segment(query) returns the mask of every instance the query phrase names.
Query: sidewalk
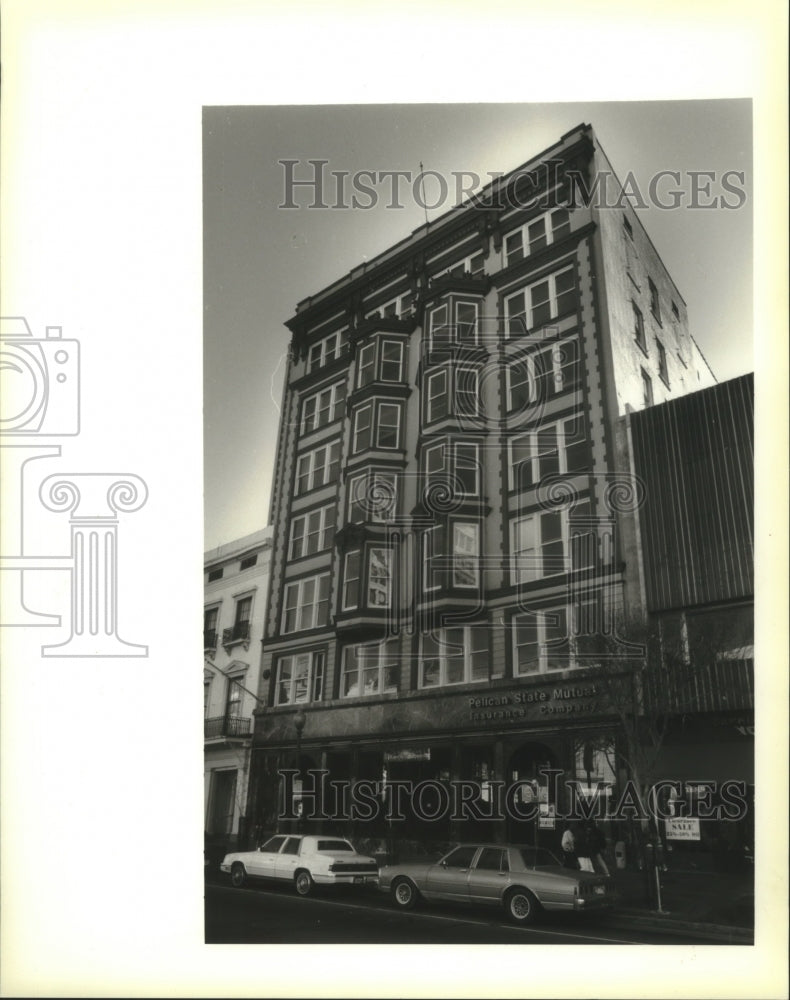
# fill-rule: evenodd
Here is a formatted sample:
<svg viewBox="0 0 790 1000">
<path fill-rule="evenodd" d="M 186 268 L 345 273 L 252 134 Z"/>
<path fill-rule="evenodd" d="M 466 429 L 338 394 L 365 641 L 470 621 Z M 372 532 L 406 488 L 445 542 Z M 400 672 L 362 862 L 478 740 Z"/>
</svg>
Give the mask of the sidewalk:
<svg viewBox="0 0 790 1000">
<path fill-rule="evenodd" d="M 650 895 L 648 899 L 646 873 L 634 870 L 612 870 L 612 878 L 620 903 L 607 919 L 609 925 L 636 926 L 679 934 L 688 933 L 689 937 L 734 944 L 753 944 L 754 912 L 754 876 L 752 870 L 737 872 L 721 872 L 704 868 L 684 867 L 660 873 L 661 897 L 660 911 L 657 903 L 654 871 L 650 871 Z"/>
</svg>

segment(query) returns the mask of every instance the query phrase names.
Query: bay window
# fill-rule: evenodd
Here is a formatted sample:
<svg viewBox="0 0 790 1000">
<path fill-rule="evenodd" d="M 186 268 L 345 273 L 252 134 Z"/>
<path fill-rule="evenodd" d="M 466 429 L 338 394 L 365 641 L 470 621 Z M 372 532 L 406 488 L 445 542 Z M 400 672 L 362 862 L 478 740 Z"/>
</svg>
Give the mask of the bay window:
<svg viewBox="0 0 790 1000">
<path fill-rule="evenodd" d="M 394 520 L 397 512 L 397 474 L 377 471 L 365 473 L 350 480 L 349 487 L 349 505 L 348 520 L 352 523 L 374 522 L 381 523 Z"/>
<path fill-rule="evenodd" d="M 454 495 L 467 496 L 478 496 L 480 492 L 480 469 L 477 444 L 470 442 L 441 442 L 426 448 L 423 455 L 423 465 L 425 480 L 425 490 L 429 492 L 434 483 L 441 483 L 450 487 Z"/>
<path fill-rule="evenodd" d="M 389 547 L 371 545 L 365 549 L 354 550 L 346 554 L 344 564 L 342 610 L 353 610 L 363 606 L 367 608 L 380 609 L 391 607 L 393 591 L 393 568 L 392 551 Z"/>
<path fill-rule="evenodd" d="M 451 415 L 458 417 L 478 416 L 480 411 L 479 374 L 477 368 L 466 365 L 455 365 L 451 368 L 442 368 L 431 372 L 426 376 L 425 411 L 425 422 L 429 424 Z"/>
<path fill-rule="evenodd" d="M 360 407 L 355 411 L 352 450 L 354 455 L 371 448 L 384 449 L 397 449 L 400 443 L 401 431 L 401 417 L 402 407 L 400 403 L 392 403 L 378 398 Z"/>
<path fill-rule="evenodd" d="M 404 376 L 404 360 L 405 348 L 403 340 L 378 337 L 359 348 L 357 367 L 357 387 L 360 388 L 376 381 L 392 383 L 402 383 Z"/>
<path fill-rule="evenodd" d="M 431 310 L 429 315 L 428 324 L 430 342 L 432 349 L 452 344 L 474 344 L 478 343 L 479 325 L 479 302 L 471 300 L 458 299 L 454 297 Z"/>
</svg>

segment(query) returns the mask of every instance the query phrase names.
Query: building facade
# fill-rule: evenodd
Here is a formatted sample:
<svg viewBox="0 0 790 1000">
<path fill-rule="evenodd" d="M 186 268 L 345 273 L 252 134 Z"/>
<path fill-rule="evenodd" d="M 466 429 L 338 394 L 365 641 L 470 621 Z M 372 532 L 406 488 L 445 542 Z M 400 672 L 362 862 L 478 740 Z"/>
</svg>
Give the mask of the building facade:
<svg viewBox="0 0 790 1000">
<path fill-rule="evenodd" d="M 595 198 L 595 178 L 613 173 L 592 129 L 582 124 L 534 159 L 298 306 L 288 325 L 292 335 L 273 489 L 271 588 L 265 627 L 260 708 L 255 712 L 254 761 L 248 809 L 259 829 L 272 830 L 293 797 L 280 772 L 296 770 L 303 822 L 375 839 L 441 843 L 483 833 L 490 839 L 557 839 L 554 821 L 574 781 L 582 792 L 598 779 L 613 787 L 620 777 L 597 737 L 617 727 L 596 679 L 599 649 L 592 641 L 618 613 L 646 613 L 632 465 L 621 428 L 625 416 L 715 383 L 688 329 L 685 302 L 626 198 L 614 207 Z M 349 813 L 334 782 L 368 782 L 369 807 Z M 466 782 L 478 811 L 446 809 L 446 790 Z M 407 793 L 400 809 L 380 809 L 402 788 L 419 786 L 419 803 Z M 541 777 L 547 767 L 564 775 L 556 787 Z M 523 818 L 532 799 L 540 802 L 540 817 Z M 307 772 L 324 771 L 324 786 Z"/>
<path fill-rule="evenodd" d="M 268 588 L 272 530 L 267 528 L 207 551 L 204 555 L 204 829 L 207 855 L 221 854 L 246 837 L 246 812 L 251 752 L 253 712 L 260 700 L 260 661 Z"/>
</svg>

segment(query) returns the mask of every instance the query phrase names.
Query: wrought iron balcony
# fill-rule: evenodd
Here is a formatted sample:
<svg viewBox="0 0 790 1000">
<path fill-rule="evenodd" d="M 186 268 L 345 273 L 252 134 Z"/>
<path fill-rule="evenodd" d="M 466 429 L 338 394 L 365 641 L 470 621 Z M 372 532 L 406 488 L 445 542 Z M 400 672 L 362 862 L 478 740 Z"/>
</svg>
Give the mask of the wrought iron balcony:
<svg viewBox="0 0 790 1000">
<path fill-rule="evenodd" d="M 250 639 L 250 621 L 236 622 L 232 627 L 223 629 L 222 645 L 227 645 L 233 642 L 246 641 Z"/>
<path fill-rule="evenodd" d="M 227 716 L 216 717 L 204 719 L 204 739 L 227 737 L 234 737 L 241 738 L 250 735 L 250 718 Z"/>
<path fill-rule="evenodd" d="M 216 648 L 218 637 L 217 629 L 204 629 L 204 649 L 207 650 Z"/>
</svg>

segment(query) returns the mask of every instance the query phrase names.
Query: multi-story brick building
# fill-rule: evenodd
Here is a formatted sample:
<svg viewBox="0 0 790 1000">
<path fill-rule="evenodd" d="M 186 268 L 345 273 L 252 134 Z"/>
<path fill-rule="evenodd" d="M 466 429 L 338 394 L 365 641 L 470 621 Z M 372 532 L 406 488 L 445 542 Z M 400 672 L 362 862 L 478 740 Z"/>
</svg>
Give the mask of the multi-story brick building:
<svg viewBox="0 0 790 1000">
<path fill-rule="evenodd" d="M 585 735 L 612 724 L 597 698 L 587 634 L 615 608 L 645 612 L 638 580 L 638 531 L 618 523 L 633 484 L 619 429 L 624 415 L 713 383 L 714 378 L 688 330 L 685 302 L 629 203 L 607 208 L 588 196 L 597 175 L 612 171 L 592 129 L 583 124 L 523 166 L 300 304 L 288 325 L 292 335 L 272 500 L 272 574 L 262 665 L 264 705 L 256 711 L 250 809 L 258 826 L 269 829 L 276 823 L 281 768 L 324 769 L 331 779 L 370 780 L 380 798 L 398 780 L 425 781 L 428 800 L 452 779 L 474 781 L 488 803 L 501 794 L 493 783 L 532 780 L 547 763 L 574 779 L 612 778 L 601 755 L 582 760 Z M 464 835 L 475 825 L 449 818 L 423 824 L 407 809 L 407 818 L 385 829 L 389 835 L 440 840 Z M 491 837 L 534 835 L 516 816 L 487 827 Z M 372 836 L 386 832 L 380 816 L 363 827 Z"/>
<path fill-rule="evenodd" d="M 204 828 L 207 848 L 210 854 L 220 854 L 244 838 L 252 735 L 252 714 L 260 699 L 260 661 L 268 587 L 272 529 L 268 527 L 208 551 L 204 555 L 205 584 L 204 595 Z"/>
</svg>

